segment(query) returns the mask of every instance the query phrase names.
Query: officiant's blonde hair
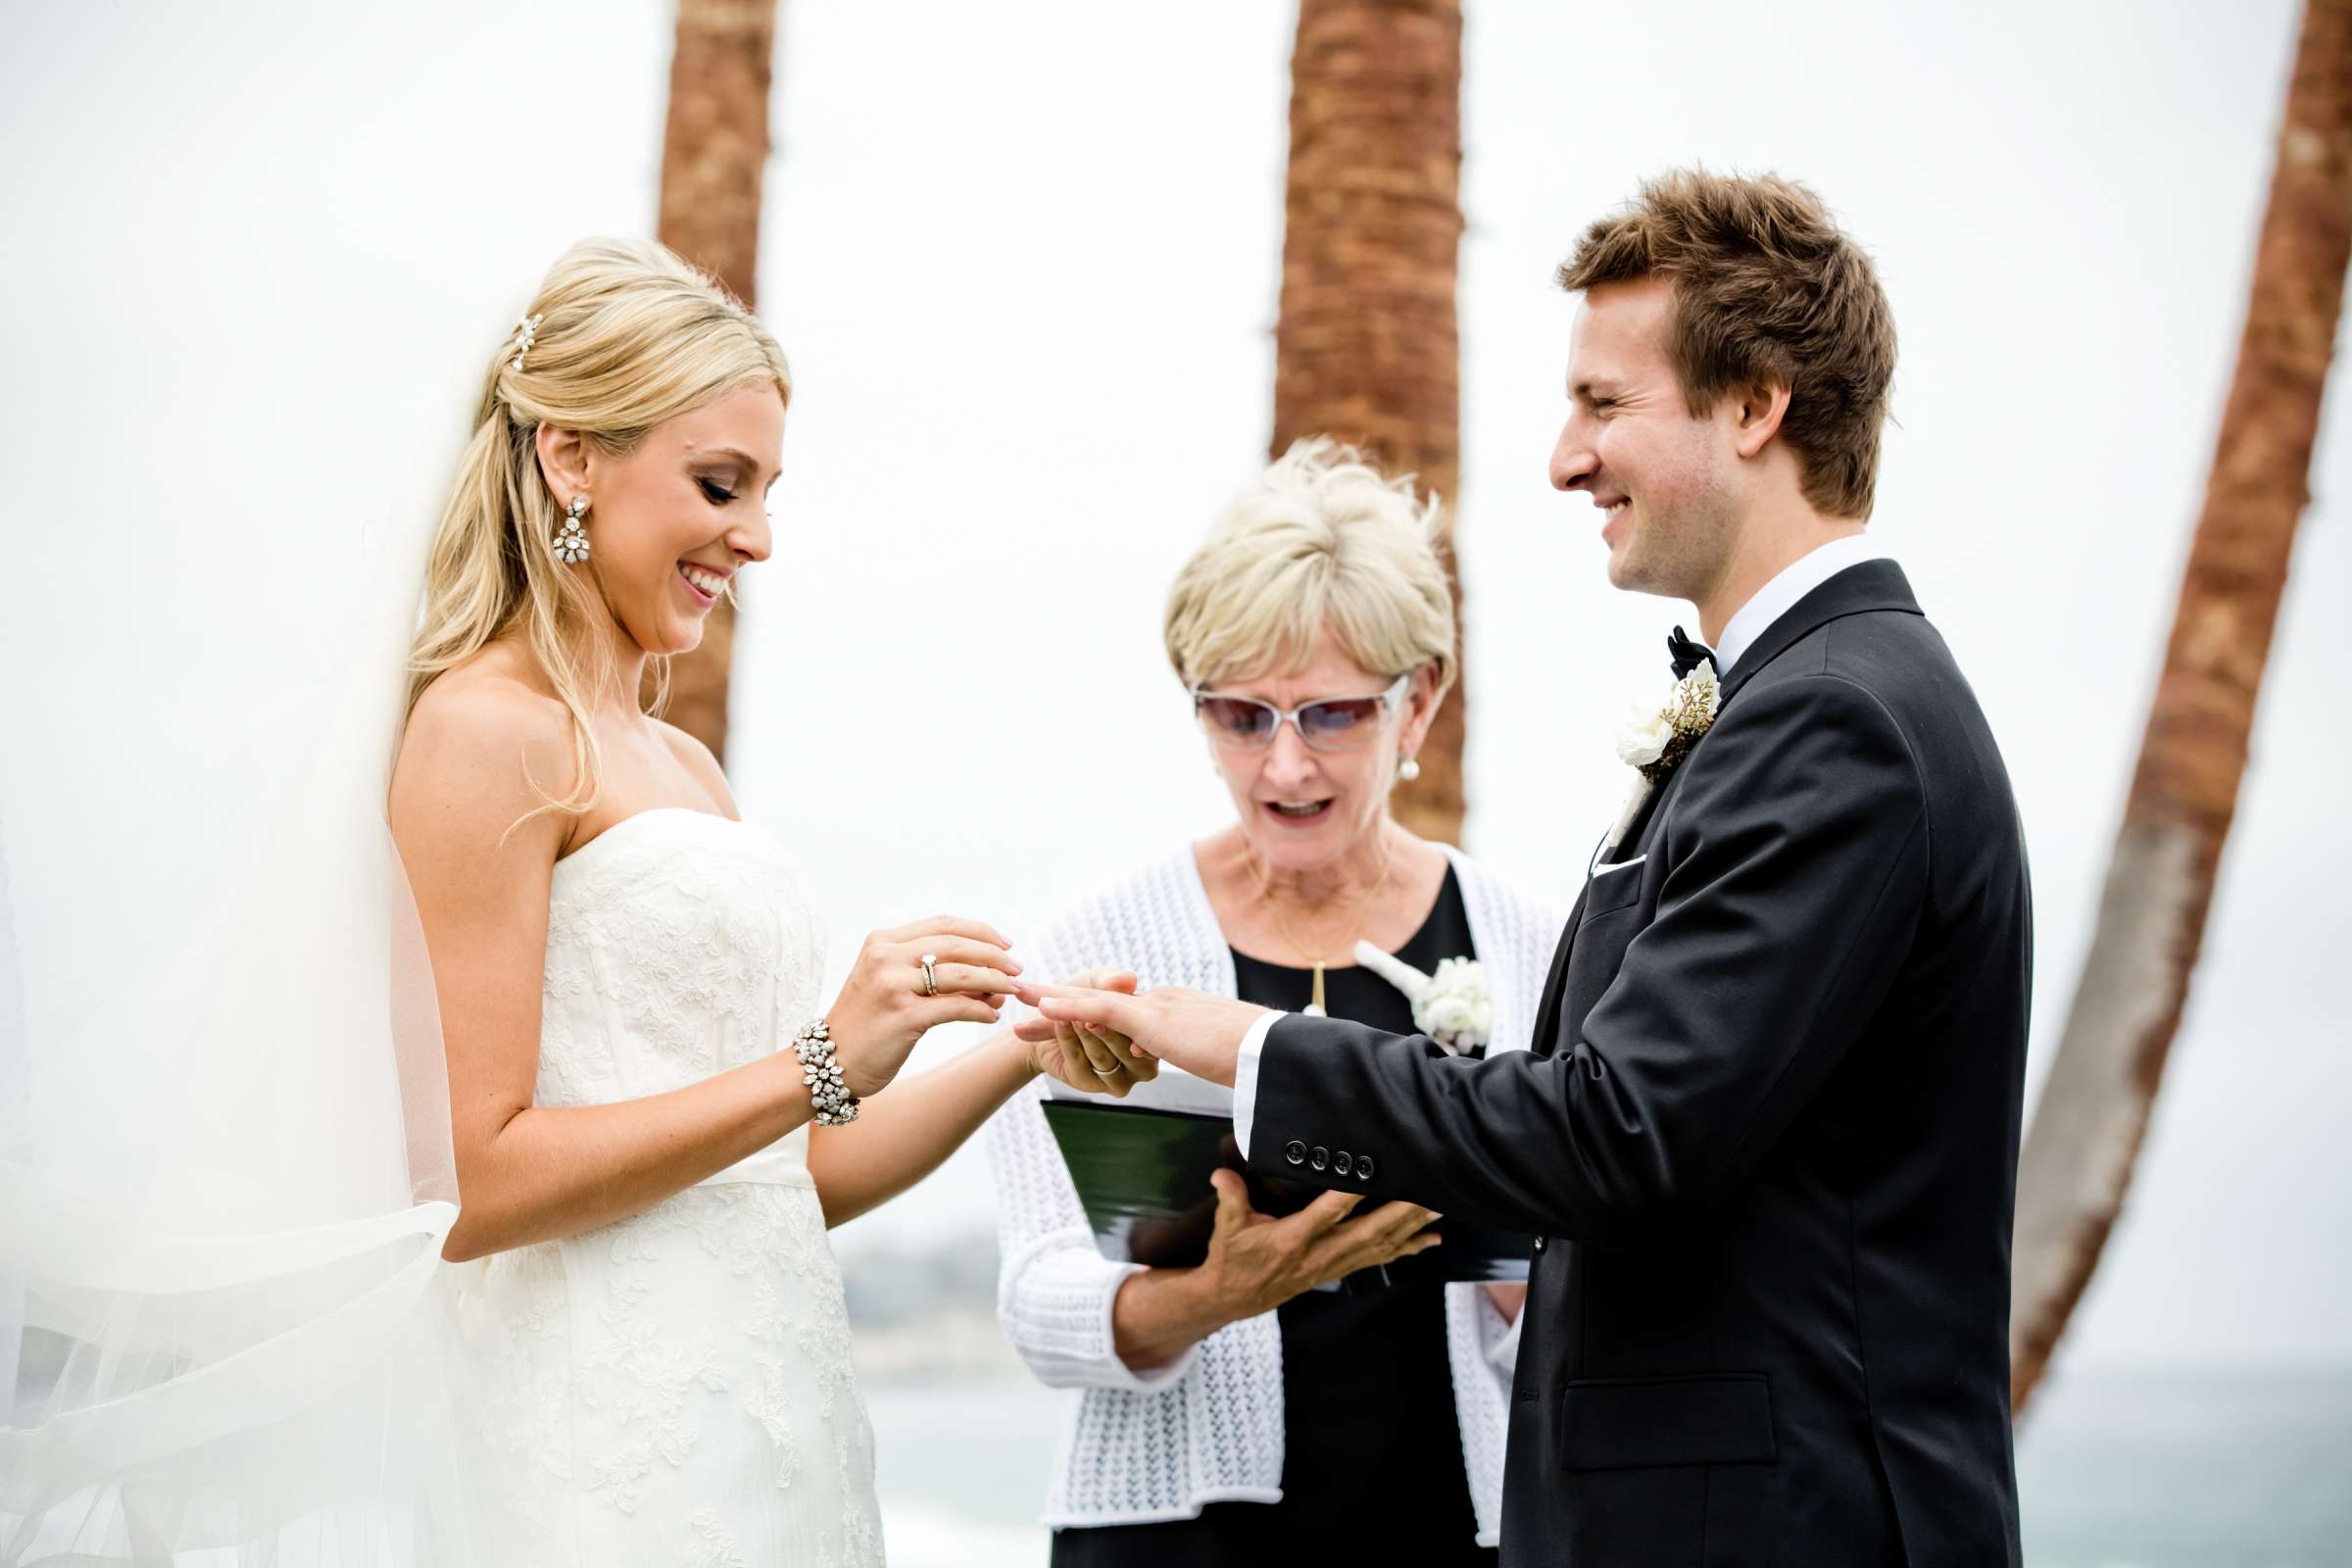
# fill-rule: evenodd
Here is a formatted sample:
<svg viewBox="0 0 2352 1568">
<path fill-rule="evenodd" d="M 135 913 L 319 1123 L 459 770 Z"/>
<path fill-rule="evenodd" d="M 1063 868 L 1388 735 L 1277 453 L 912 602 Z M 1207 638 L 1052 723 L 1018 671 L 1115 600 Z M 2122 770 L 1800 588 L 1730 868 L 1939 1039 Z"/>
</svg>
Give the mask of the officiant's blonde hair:
<svg viewBox="0 0 2352 1568">
<path fill-rule="evenodd" d="M 665 247 L 648 242 L 594 237 L 573 245 L 550 270 L 516 328 L 489 363 L 471 435 L 459 464 L 428 560 L 422 612 L 410 660 L 410 710 L 432 681 L 505 635 L 523 636 L 572 718 L 574 772 L 571 789 L 541 808 L 580 812 L 593 805 L 601 778 L 601 754 L 590 718 L 590 699 L 619 677 L 612 651 L 587 632 L 597 610 L 595 582 L 558 558 L 553 544 L 565 510 L 544 481 L 535 441 L 541 424 L 578 432 L 608 454 L 625 454 L 654 427 L 745 385 L 771 384 L 788 405 L 791 379 L 782 349 L 761 322 L 723 286 Z M 655 711 L 667 696 L 668 659 L 654 657 Z"/>
<path fill-rule="evenodd" d="M 1189 689 L 1268 672 L 1282 662 L 1294 672 L 1309 663 L 1326 629 L 1364 669 L 1394 677 L 1433 664 L 1441 696 L 1449 688 L 1457 667 L 1454 605 L 1440 553 L 1446 523 L 1439 498 L 1417 499 L 1413 475 L 1385 476 L 1355 450 L 1322 435 L 1298 441 L 1232 502 L 1176 578 L 1166 609 L 1164 633 L 1167 656 Z"/>
</svg>

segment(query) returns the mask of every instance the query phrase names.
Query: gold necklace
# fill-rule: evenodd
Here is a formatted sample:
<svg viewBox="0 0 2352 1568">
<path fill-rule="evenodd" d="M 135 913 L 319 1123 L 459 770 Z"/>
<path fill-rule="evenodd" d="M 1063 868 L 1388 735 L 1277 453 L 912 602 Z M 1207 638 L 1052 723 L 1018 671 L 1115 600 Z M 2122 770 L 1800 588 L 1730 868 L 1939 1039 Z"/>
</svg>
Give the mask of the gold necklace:
<svg viewBox="0 0 2352 1568">
<path fill-rule="evenodd" d="M 1303 1015 L 1317 1017 L 1327 1017 L 1324 977 L 1328 957 L 1310 953 L 1295 936 L 1271 893 L 1270 875 L 1252 855 L 1252 866 L 1256 873 L 1261 902 L 1272 916 L 1282 937 L 1301 956 L 1307 959 L 1312 969 L 1311 998 Z M 1352 931 L 1366 907 L 1386 887 L 1394 863 L 1394 852 L 1384 835 L 1384 857 L 1378 878 L 1355 902 L 1344 930 Z"/>
</svg>

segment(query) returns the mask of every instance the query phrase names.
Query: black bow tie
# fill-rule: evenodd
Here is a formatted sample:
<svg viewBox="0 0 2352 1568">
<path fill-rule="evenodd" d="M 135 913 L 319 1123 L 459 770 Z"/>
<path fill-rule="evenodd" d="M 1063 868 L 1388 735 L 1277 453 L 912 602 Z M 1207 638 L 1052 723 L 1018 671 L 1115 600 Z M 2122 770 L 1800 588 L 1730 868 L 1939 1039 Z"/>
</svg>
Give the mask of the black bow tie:
<svg viewBox="0 0 2352 1568">
<path fill-rule="evenodd" d="M 1715 662 L 1715 655 L 1705 645 L 1690 638 L 1681 626 L 1677 625 L 1667 640 L 1674 677 L 1679 681 L 1687 676 L 1702 662 Z"/>
</svg>

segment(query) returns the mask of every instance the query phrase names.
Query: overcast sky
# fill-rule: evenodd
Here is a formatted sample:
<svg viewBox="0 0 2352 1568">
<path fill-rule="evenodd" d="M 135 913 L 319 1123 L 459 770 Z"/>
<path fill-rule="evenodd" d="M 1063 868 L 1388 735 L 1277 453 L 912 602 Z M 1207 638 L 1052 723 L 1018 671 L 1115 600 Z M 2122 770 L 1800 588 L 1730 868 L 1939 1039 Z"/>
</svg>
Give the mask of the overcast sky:
<svg viewBox="0 0 2352 1568">
<path fill-rule="evenodd" d="M 774 560 L 747 577 L 731 769 L 743 808 L 798 846 L 846 957 L 865 929 L 948 907 L 1034 933 L 1067 895 L 1220 826 L 1226 808 L 1157 646 L 1164 586 L 1228 493 L 1261 463 L 1269 424 L 1291 14 L 1263 0 L 996 7 L 785 0 L 760 299 L 796 368 Z M 1580 227 L 1669 163 L 1781 172 L 1814 183 L 1880 262 L 1903 344 L 1876 522 L 1974 682 L 2005 750 L 2033 845 L 2039 934 L 2035 1075 L 2046 1065 L 2085 948 L 2233 358 L 2294 20 L 2291 5 L 1984 4 L 1948 14 L 1795 0 L 1782 7 L 1471 5 L 1465 90 L 1462 554 L 1468 606 L 1472 852 L 1562 900 L 1622 791 L 1608 737 L 1626 703 L 1659 686 L 1661 637 L 1686 608 L 1610 591 L 1589 503 L 1546 490 L 1571 305 L 1547 281 Z M 0 5 L 0 195 L 14 221 L 0 276 L 0 443 L 19 728 L 120 680 L 185 695 L 151 776 L 71 796 L 12 742 L 4 808 L 94 830 L 171 800 L 172 771 L 270 732 L 232 696 L 251 660 L 332 662 L 344 603 L 305 588 L 434 505 L 485 359 L 566 242 L 651 229 L 671 18 L 660 0 L 482 5 L 437 0 L 395 7 Z M 2337 485 L 2352 473 L 2352 414 L 2331 406 L 2207 948 L 2129 1209 L 2063 1354 L 2082 1363 L 2352 1357 L 2351 1037 L 2329 978 L 2352 921 L 2342 780 L 2352 760 L 2329 627 L 2352 571 Z M 988 1223 L 986 1168 L 966 1155 L 914 1195 L 840 1235 L 845 1252 Z M 120 958 L 29 977 L 34 1015 Z M 75 874 L 65 835 L 20 855 L 23 879 Z M 109 652 L 90 626 L 136 626 Z"/>
</svg>

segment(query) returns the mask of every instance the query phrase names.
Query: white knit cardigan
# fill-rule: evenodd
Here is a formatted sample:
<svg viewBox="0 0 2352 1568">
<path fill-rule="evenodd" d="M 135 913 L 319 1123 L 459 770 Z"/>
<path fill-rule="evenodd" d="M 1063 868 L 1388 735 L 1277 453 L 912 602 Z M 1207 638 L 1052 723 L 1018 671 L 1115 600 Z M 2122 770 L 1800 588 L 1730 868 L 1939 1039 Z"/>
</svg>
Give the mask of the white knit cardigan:
<svg viewBox="0 0 2352 1568">
<path fill-rule="evenodd" d="M 1279 1501 L 1285 1440 L 1280 1330 L 1274 1312 L 1226 1326 L 1167 1365 L 1136 1374 L 1114 1352 L 1110 1307 L 1120 1284 L 1140 1266 L 1102 1257 L 1043 1113 L 1043 1093 L 1015 1097 L 989 1124 L 1003 1252 L 998 1311 L 1013 1347 L 1043 1384 L 1082 1390 L 1050 1487 L 1044 1522 L 1054 1527 L 1132 1524 L 1194 1517 L 1210 1501 Z M 1190 849 L 1068 908 L 1029 953 L 1034 972 L 1054 980 L 1102 965 L 1132 969 L 1144 987 L 1173 985 L 1230 997 L 1238 991 L 1232 956 Z M 1474 1284 L 1446 1287 L 1448 1357 L 1479 1544 L 1497 1544 L 1509 1391 L 1518 1336 Z M 1487 970 L 1494 1011 L 1489 1052 L 1526 1048 L 1563 913 L 1502 885 L 1468 858 L 1449 850 L 1478 958 Z"/>
</svg>

